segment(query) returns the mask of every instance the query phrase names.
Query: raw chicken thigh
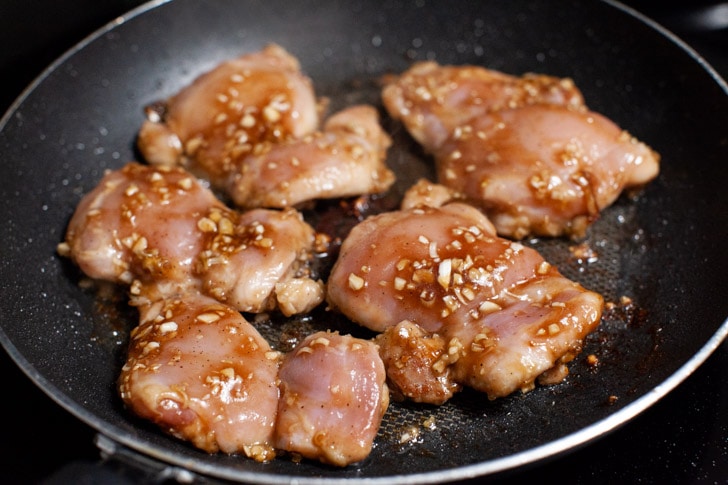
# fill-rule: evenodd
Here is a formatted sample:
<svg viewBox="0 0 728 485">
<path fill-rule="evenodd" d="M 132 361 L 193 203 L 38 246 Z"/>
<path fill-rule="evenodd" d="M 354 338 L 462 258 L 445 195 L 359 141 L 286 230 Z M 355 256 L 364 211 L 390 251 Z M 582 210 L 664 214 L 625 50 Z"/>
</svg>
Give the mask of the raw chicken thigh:
<svg viewBox="0 0 728 485">
<path fill-rule="evenodd" d="M 438 181 L 483 210 L 495 225 L 500 235 L 520 240 L 529 235 L 583 237 L 590 223 L 627 188 L 642 186 L 654 178 L 659 170 L 659 155 L 600 114 L 588 110 L 580 93 L 570 80 L 534 75 L 519 78 L 473 66 L 440 66 L 433 62 L 418 63 L 385 87 L 382 94 L 384 103 L 391 116 L 402 121 L 409 132 L 436 160 Z"/>
<path fill-rule="evenodd" d="M 371 341 L 331 332 L 320 331 L 310 335 L 285 356 L 279 373 L 281 393 L 276 428 L 276 448 L 297 453 L 304 457 L 317 459 L 325 463 L 341 466 L 360 461 L 369 455 L 383 416 L 389 404 L 389 398 L 384 367 L 376 345 Z"/>
<path fill-rule="evenodd" d="M 147 161 L 155 165 L 171 166 L 182 165 L 199 177 L 209 180 L 213 187 L 229 197 L 241 208 L 284 208 L 312 200 L 384 192 L 396 179 L 385 163 L 386 151 L 392 141 L 379 124 L 379 115 L 371 105 L 353 106 L 334 114 L 319 128 L 322 105 L 317 99 L 310 79 L 301 72 L 299 62 L 281 47 L 272 45 L 262 50 L 223 63 L 201 76 L 162 105 L 148 110 L 148 120 L 143 123 L 138 136 L 138 147 Z"/>
<path fill-rule="evenodd" d="M 583 96 L 570 79 L 561 79 L 545 75 L 527 74 L 522 77 L 517 77 L 475 66 L 441 66 L 433 61 L 417 62 L 401 75 L 390 80 L 383 89 L 382 98 L 386 109 L 394 118 L 402 120 L 410 134 L 428 151 L 433 152 L 459 129 L 466 126 L 473 119 L 491 112 L 539 103 L 555 104 L 578 109 L 584 106 Z"/>
<path fill-rule="evenodd" d="M 529 390 L 540 375 L 562 365 L 580 352 L 584 339 L 599 323 L 603 305 L 602 297 L 565 278 L 534 250 L 496 236 L 494 228 L 479 210 L 461 203 L 452 203 L 439 207 L 420 206 L 370 217 L 354 227 L 344 241 L 328 282 L 327 301 L 353 321 L 378 332 L 384 332 L 405 320 L 420 327 L 423 332 L 436 333 L 444 340 L 446 359 L 437 370 L 445 389 L 452 388 L 450 381 L 475 388 L 494 398 L 505 396 L 518 389 Z M 390 335 L 382 344 L 385 361 L 402 361 L 397 354 L 408 344 L 421 353 L 417 344 L 411 345 L 405 339 Z M 440 362 L 437 343 L 431 361 Z M 418 329 L 408 328 L 415 338 L 423 338 Z M 444 365 L 453 377 L 443 376 Z"/>
<path fill-rule="evenodd" d="M 385 166 L 386 151 L 392 140 L 381 128 L 377 111 L 372 106 L 360 105 L 348 108 L 333 115 L 325 122 L 323 130 L 302 138 L 275 144 L 269 144 L 244 159 L 239 170 L 232 174 L 228 192 L 236 205 L 242 207 L 273 207 L 282 208 L 315 199 L 353 196 L 362 194 L 383 192 L 391 186 L 395 179 L 394 173 Z"/>
<path fill-rule="evenodd" d="M 250 53 L 222 63 L 199 77 L 156 110 L 148 109 L 148 120 L 142 125 L 138 140 L 139 149 L 147 161 L 153 164 L 171 166 L 181 164 L 196 175 L 210 180 L 215 187 L 225 186 L 231 172 L 235 171 L 242 158 L 254 150 L 261 143 L 282 141 L 291 138 L 299 138 L 316 130 L 319 122 L 319 108 L 311 80 L 301 73 L 299 62 L 280 46 L 271 45 L 258 52 Z"/>
<path fill-rule="evenodd" d="M 151 167 L 132 162 L 119 170 L 108 173 L 96 188 L 83 198 L 69 224 L 63 251 L 90 277 L 130 285 L 133 295 L 143 283 L 155 282 L 155 299 L 190 291 L 199 291 L 231 305 L 239 311 L 256 312 L 278 308 L 285 314 L 301 313 L 311 309 L 323 300 L 323 283 L 310 278 L 308 266 L 315 238 L 313 230 L 294 209 L 278 211 L 260 209 L 243 213 L 232 211 L 221 203 L 189 173 L 178 167 Z"/>
<path fill-rule="evenodd" d="M 176 437 L 187 440 L 207 452 L 242 453 L 258 461 L 268 461 L 275 456 L 273 441 L 279 394 L 277 379 L 279 356 L 250 324 L 237 311 L 210 298 L 194 293 L 187 293 L 179 296 L 151 302 L 146 297 L 140 307 L 140 324 L 131 332 L 128 358 L 119 377 L 120 395 L 125 404 L 138 415 L 155 423 Z"/>
</svg>

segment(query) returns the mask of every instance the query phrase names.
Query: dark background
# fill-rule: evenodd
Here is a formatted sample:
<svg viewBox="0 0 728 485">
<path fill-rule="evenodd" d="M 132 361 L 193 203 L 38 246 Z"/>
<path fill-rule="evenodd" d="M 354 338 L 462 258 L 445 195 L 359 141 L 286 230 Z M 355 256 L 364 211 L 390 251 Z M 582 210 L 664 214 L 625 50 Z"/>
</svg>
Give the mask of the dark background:
<svg viewBox="0 0 728 485">
<path fill-rule="evenodd" d="M 511 483 L 530 481 L 595 484 L 610 483 L 728 484 L 728 342 L 724 342 L 698 370 L 676 389 L 631 422 L 594 443 L 559 458 L 502 476 L 489 477 L 491 483 Z M 146 475 L 113 462 L 103 462 L 94 443 L 95 431 L 76 419 L 51 400 L 29 380 L 4 352 L 0 350 L 0 367 L 4 389 L 2 401 L 3 432 L 0 436 L 0 483 L 137 483 L 149 480 Z M 0 0 L 0 114 L 4 112 L 45 67 L 86 36 L 142 2 L 138 0 Z M 724 13 L 722 26 L 714 26 L 701 15 L 702 9 L 717 5 L 715 1 L 634 1 L 623 2 L 660 23 L 698 51 L 724 78 L 728 78 L 728 13 Z"/>
</svg>

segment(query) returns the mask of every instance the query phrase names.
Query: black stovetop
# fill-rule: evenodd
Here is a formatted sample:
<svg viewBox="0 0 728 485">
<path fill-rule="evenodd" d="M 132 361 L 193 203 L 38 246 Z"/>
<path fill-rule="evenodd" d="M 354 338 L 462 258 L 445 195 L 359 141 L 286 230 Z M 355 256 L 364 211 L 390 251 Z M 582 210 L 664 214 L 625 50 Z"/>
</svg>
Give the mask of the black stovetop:
<svg viewBox="0 0 728 485">
<path fill-rule="evenodd" d="M 505 476 L 492 478 L 494 483 L 514 483 L 532 481 L 571 483 L 728 483 L 728 342 L 724 342 L 699 369 L 676 389 L 632 421 L 594 443 L 566 455 Z M 0 443 L 0 483 L 139 483 L 144 478 L 125 467 L 104 465 L 94 441 L 96 432 L 66 412 L 33 384 L 11 360 L 4 351 L 0 350 L 0 363 L 5 391 L 2 410 L 5 424 Z M 138 0 L 75 0 L 68 2 L 49 0 L 3 0 L 0 10 L 0 78 L 5 86 L 0 93 L 0 113 L 4 112 L 28 84 L 48 65 L 85 36 L 142 2 Z M 635 0 L 624 2 L 671 30 L 700 53 L 724 78 L 728 78 L 728 13 L 724 12 L 722 28 L 707 24 L 695 9 L 719 3 L 702 1 L 690 2 Z"/>
</svg>

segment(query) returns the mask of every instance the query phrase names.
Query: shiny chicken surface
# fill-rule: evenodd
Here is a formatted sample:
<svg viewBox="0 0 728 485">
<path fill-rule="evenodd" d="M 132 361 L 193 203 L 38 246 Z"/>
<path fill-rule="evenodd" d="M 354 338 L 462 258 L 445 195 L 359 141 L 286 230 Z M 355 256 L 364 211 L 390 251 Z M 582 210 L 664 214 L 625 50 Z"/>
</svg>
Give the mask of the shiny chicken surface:
<svg viewBox="0 0 728 485">
<path fill-rule="evenodd" d="M 319 123 L 319 108 L 311 80 L 300 72 L 299 61 L 278 45 L 271 45 L 259 51 L 223 62 L 200 76 L 167 101 L 158 110 L 148 109 L 148 120 L 142 125 L 137 143 L 145 159 L 155 165 L 182 165 L 195 174 L 211 181 L 214 186 L 224 187 L 230 174 L 237 169 L 241 160 L 262 143 L 283 141 L 289 138 L 299 138 L 315 131 Z"/>
<path fill-rule="evenodd" d="M 530 390 L 540 375 L 562 365 L 580 352 L 584 339 L 599 323 L 603 305 L 602 297 L 565 278 L 533 249 L 498 237 L 492 226 L 481 212 L 463 203 L 449 203 L 440 208 L 424 206 L 372 216 L 354 227 L 341 246 L 341 252 L 329 278 L 327 298 L 330 304 L 354 321 L 378 332 L 386 331 L 406 319 L 430 333 L 435 332 L 444 338 L 453 380 L 487 393 L 490 398 L 502 397 L 518 389 Z"/>
<path fill-rule="evenodd" d="M 140 324 L 131 332 L 128 356 L 119 379 L 120 397 L 138 415 L 155 423 L 172 434 L 208 452 L 242 453 L 258 461 L 266 461 L 275 456 L 273 442 L 279 392 L 276 384 L 279 354 L 274 352 L 253 326 L 245 320 L 239 312 L 208 297 L 193 293 L 187 293 L 180 296 L 139 304 Z"/>
<path fill-rule="evenodd" d="M 311 309 L 323 300 L 323 283 L 309 278 L 308 265 L 316 236 L 313 230 L 294 209 L 278 211 L 260 209 L 241 213 L 228 209 L 190 173 L 179 167 L 152 167 L 131 162 L 119 170 L 108 173 L 94 190 L 81 200 L 68 226 L 64 251 L 89 277 L 131 285 L 132 295 L 143 285 L 153 282 L 158 294 L 151 298 L 160 298 L 188 291 L 199 291 L 231 305 L 240 311 L 256 312 L 278 308 L 286 314 L 300 313 Z"/>
<path fill-rule="evenodd" d="M 276 444 L 278 448 L 297 453 L 304 457 L 317 459 L 325 463 L 341 466 L 360 461 L 369 455 L 383 416 L 389 404 L 389 397 L 384 366 L 375 344 L 371 341 L 327 331 L 321 331 L 310 335 L 284 357 L 279 375 L 281 392 L 276 429 Z"/>
<path fill-rule="evenodd" d="M 534 250 L 513 240 L 532 234 L 582 236 L 590 222 L 627 187 L 645 184 L 657 175 L 659 156 L 607 119 L 589 109 L 571 80 L 533 74 L 517 77 L 473 66 L 445 66 L 423 61 L 387 84 L 381 94 L 385 107 L 436 160 L 438 183 L 420 180 L 405 194 L 400 210 L 374 215 L 358 223 L 344 239 L 325 287 L 313 268 L 317 234 L 294 207 L 312 200 L 386 192 L 396 179 L 384 162 L 392 140 L 382 128 L 376 108 L 366 105 L 349 106 L 322 121 L 323 105 L 296 59 L 276 44 L 218 65 L 165 101 L 149 108 L 136 142 L 148 165 L 133 162 L 107 174 L 76 208 L 58 252 L 70 258 L 88 277 L 124 285 L 141 319 L 130 335 L 128 358 L 117 381 L 121 399 L 134 413 L 206 452 L 239 453 L 263 463 L 282 453 L 341 467 L 364 460 L 371 452 L 390 398 L 440 405 L 467 386 L 493 399 L 565 379 L 568 363 L 581 351 L 585 337 L 599 325 L 603 297 L 564 277 Z M 287 354 L 278 353 L 242 314 L 278 311 L 286 317 L 311 311 L 326 299 L 330 309 L 377 333 L 370 341 L 325 330 L 306 336 Z M 236 210 L 221 202 L 212 190 L 230 199 Z"/>
<path fill-rule="evenodd" d="M 327 119 L 322 130 L 301 138 L 263 146 L 253 154 L 246 157 L 238 170 L 231 175 L 228 192 L 238 207 L 274 207 L 281 208 L 316 199 L 354 196 L 363 194 L 383 192 L 391 186 L 395 179 L 394 173 L 385 166 L 386 152 L 392 141 L 380 126 L 377 111 L 369 105 L 359 105 L 342 110 Z"/>
<path fill-rule="evenodd" d="M 392 117 L 400 120 L 416 140 L 435 158 L 439 183 L 449 187 L 483 210 L 491 218 L 501 236 L 520 239 L 530 235 L 583 237 L 589 224 L 627 188 L 642 186 L 654 178 L 659 170 L 659 155 L 605 117 L 588 109 L 581 94 L 570 80 L 532 74 L 516 77 L 474 66 L 441 66 L 433 62 L 419 63 L 384 87 L 382 95 L 385 106 Z"/>
<path fill-rule="evenodd" d="M 371 105 L 353 106 L 334 114 L 320 127 L 322 104 L 316 97 L 311 80 L 301 72 L 299 62 L 280 46 L 271 45 L 259 51 L 224 62 L 202 75 L 160 106 L 148 109 L 148 119 L 141 127 L 137 143 L 144 158 L 152 164 L 167 166 L 181 165 L 196 175 L 209 180 L 214 188 L 226 194 L 241 208 L 283 208 L 312 200 L 384 192 L 394 181 L 394 174 L 386 167 L 385 156 L 391 140 L 379 125 L 378 113 Z"/>
<path fill-rule="evenodd" d="M 128 286 L 132 304 L 140 311 L 140 324 L 131 332 L 128 356 L 119 379 L 120 394 L 129 409 L 206 452 L 240 453 L 259 461 L 269 461 L 281 449 L 337 466 L 344 466 L 367 457 L 388 402 L 383 363 L 373 342 L 326 334 L 287 355 L 279 376 L 280 357 L 240 313 L 279 309 L 285 316 L 309 311 L 323 299 L 323 284 L 308 277 L 314 232 L 295 210 L 255 209 L 240 213 L 226 208 L 187 171 L 179 167 L 151 167 L 132 162 L 106 175 L 96 188 L 83 198 L 68 227 L 66 239 L 59 249 L 91 277 Z M 316 388 L 325 372 L 331 372 L 327 385 L 330 400 L 322 400 L 324 390 Z M 309 446 L 299 424 L 308 422 Z M 350 438 L 353 429 L 358 433 L 356 440 L 343 439 L 342 432 Z M 306 357 L 307 350 L 314 349 L 310 359 Z M 280 391 L 288 398 L 279 402 Z"/>
</svg>

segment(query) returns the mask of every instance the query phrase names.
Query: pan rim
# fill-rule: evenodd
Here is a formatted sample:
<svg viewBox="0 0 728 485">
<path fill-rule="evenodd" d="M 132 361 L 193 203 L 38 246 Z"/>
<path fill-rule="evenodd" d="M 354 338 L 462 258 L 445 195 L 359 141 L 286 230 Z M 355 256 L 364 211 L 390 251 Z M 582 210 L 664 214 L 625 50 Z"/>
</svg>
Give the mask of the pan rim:
<svg viewBox="0 0 728 485">
<path fill-rule="evenodd" d="M 120 428 L 103 420 L 73 401 L 62 391 L 47 380 L 18 350 L 0 325 L 0 343 L 11 358 L 31 380 L 37 386 L 54 401 L 75 417 L 110 439 L 146 455 L 172 465 L 177 465 L 202 474 L 240 481 L 254 481 L 258 483 L 280 483 L 282 479 L 301 484 L 374 483 L 408 484 L 415 483 L 434 483 L 472 478 L 501 472 L 556 456 L 573 450 L 603 436 L 625 424 L 651 406 L 678 386 L 706 361 L 709 357 L 728 337 L 728 318 L 726 318 L 709 340 L 685 363 L 648 393 L 603 419 L 576 432 L 542 445 L 515 454 L 478 463 L 449 469 L 415 474 L 360 478 L 337 478 L 325 477 L 317 478 L 236 470 L 226 474 L 227 468 L 216 465 L 209 467 L 204 464 L 191 463 L 183 457 L 166 450 L 159 451 L 152 446 L 146 446 Z M 0 132 L 4 129 L 18 108 L 49 75 L 76 53 L 125 22 L 174 0 L 151 0 L 118 17 L 90 34 L 59 57 L 39 74 L 12 103 L 0 120 Z M 705 59 L 677 36 L 649 18 L 615 0 L 600 0 L 636 18 L 671 41 L 700 65 L 722 89 L 728 96 L 728 84 Z M 116 430 L 115 436 L 107 433 L 109 427 Z"/>
</svg>

